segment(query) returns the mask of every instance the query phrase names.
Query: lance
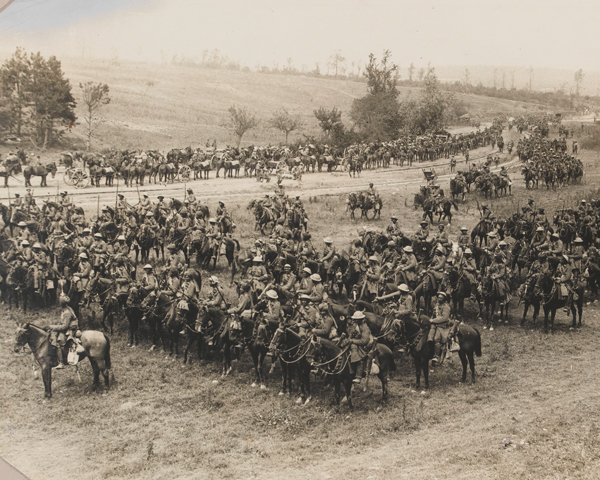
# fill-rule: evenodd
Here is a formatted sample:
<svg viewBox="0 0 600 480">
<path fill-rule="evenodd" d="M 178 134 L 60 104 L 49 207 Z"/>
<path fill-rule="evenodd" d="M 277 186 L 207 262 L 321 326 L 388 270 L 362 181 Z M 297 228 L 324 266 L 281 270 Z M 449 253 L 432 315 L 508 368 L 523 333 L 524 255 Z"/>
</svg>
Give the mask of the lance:
<svg viewBox="0 0 600 480">
<path fill-rule="evenodd" d="M 97 197 L 97 219 L 99 219 L 100 208 L 99 207 L 99 194 Z"/>
<path fill-rule="evenodd" d="M 117 179 L 117 184 L 115 200 L 115 218 L 117 219 L 119 218 L 118 205 L 118 190 L 119 192 L 118 185 L 118 181 Z"/>
</svg>

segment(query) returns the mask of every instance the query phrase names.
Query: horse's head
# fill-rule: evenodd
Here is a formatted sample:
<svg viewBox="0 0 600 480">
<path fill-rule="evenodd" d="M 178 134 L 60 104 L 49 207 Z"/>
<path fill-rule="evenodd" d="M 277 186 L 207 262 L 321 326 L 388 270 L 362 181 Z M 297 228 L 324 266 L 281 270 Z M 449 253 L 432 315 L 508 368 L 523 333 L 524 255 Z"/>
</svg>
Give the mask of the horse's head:
<svg viewBox="0 0 600 480">
<path fill-rule="evenodd" d="M 273 354 L 277 352 L 279 349 L 284 340 L 286 331 L 281 327 L 277 329 L 273 335 L 273 337 L 269 346 L 269 353 Z"/>
<path fill-rule="evenodd" d="M 25 323 L 23 324 L 19 324 L 15 333 L 15 340 L 14 353 L 20 353 L 21 349 L 28 343 L 29 339 L 29 334 L 30 330 L 29 327 L 29 323 Z"/>
<path fill-rule="evenodd" d="M 448 279 L 451 285 L 456 285 L 460 277 L 459 273 L 457 269 L 458 268 L 452 268 L 448 273 Z"/>
</svg>

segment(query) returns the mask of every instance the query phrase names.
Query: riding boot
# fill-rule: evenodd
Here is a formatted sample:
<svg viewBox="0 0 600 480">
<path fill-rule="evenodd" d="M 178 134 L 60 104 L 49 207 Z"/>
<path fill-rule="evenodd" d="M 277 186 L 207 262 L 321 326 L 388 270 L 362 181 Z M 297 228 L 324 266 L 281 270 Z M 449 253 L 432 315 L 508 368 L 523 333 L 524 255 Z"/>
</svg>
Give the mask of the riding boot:
<svg viewBox="0 0 600 480">
<path fill-rule="evenodd" d="M 354 380 L 353 378 L 353 383 L 360 384 L 361 380 L 364 376 L 364 361 L 360 361 L 356 363 L 356 372 Z"/>
<path fill-rule="evenodd" d="M 434 358 L 432 360 L 432 365 L 434 365 L 440 363 L 441 359 L 441 353 L 442 347 L 440 343 L 436 343 L 435 346 L 434 354 Z"/>
<path fill-rule="evenodd" d="M 572 299 L 572 294 L 570 291 L 567 298 L 567 301 L 564 308 L 564 311 L 567 315 L 568 318 L 570 315 L 570 310 Z"/>
<path fill-rule="evenodd" d="M 57 355 L 58 365 L 53 368 L 58 369 L 64 369 L 66 361 L 64 357 L 65 357 L 64 347 L 58 345 L 56 346 L 57 350 Z"/>
</svg>

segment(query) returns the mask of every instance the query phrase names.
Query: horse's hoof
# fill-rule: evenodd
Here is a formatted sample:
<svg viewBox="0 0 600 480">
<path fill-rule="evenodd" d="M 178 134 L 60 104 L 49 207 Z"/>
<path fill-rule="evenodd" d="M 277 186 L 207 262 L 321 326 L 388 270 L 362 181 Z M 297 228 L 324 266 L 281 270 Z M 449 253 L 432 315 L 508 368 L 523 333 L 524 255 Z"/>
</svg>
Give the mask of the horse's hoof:
<svg viewBox="0 0 600 480">
<path fill-rule="evenodd" d="M 340 403 L 345 404 L 349 401 L 348 400 L 346 396 L 342 398 Z"/>
<path fill-rule="evenodd" d="M 298 397 L 298 398 L 295 403 L 298 405 L 301 405 L 303 402 L 302 397 Z"/>
<path fill-rule="evenodd" d="M 491 325 L 489 328 L 490 331 L 493 331 L 494 329 L 493 325 L 492 327 Z"/>
<path fill-rule="evenodd" d="M 312 400 L 312 396 L 308 396 L 305 401 L 304 404 L 305 405 L 306 405 Z"/>
<path fill-rule="evenodd" d="M 258 386 L 254 381 L 251 385 L 251 388 L 256 388 Z"/>
<path fill-rule="evenodd" d="M 280 396 L 284 396 L 285 394 L 285 392 L 283 391 L 281 391 L 277 394 Z"/>
<path fill-rule="evenodd" d="M 265 384 L 261 384 L 260 387 L 261 390 L 266 390 L 267 388 Z"/>
<path fill-rule="evenodd" d="M 152 345 L 148 351 L 151 352 L 153 352 L 155 350 L 156 346 L 157 345 Z"/>
</svg>

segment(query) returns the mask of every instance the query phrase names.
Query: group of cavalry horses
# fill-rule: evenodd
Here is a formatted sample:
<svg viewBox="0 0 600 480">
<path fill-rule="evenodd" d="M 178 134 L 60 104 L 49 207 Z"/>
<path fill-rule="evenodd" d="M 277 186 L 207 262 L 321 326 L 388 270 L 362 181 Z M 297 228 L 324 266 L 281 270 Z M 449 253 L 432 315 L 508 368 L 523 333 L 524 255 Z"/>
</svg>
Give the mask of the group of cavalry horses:
<svg viewBox="0 0 600 480">
<path fill-rule="evenodd" d="M 165 350 L 177 354 L 177 347 L 182 331 L 187 338 L 183 361 L 191 361 L 188 350 L 196 343 L 199 356 L 222 351 L 224 375 L 230 373 L 232 355 L 240 355 L 246 347 L 251 354 L 257 382 L 263 384 L 262 363 L 269 353 L 280 360 L 283 377 L 283 392 L 289 391 L 292 375 L 299 374 L 302 402 L 310 399 L 310 370 L 320 366 L 334 380 L 336 401 L 340 400 L 340 385 L 347 386 L 346 398 L 351 405 L 351 382 L 354 374 L 347 357 L 348 350 L 325 339 L 301 336 L 293 328 L 267 325 L 268 335 L 262 338 L 257 333 L 255 326 L 265 308 L 260 292 L 252 291 L 254 306 L 252 315 L 236 317 L 238 329 L 224 329 L 230 320 L 225 311 L 202 304 L 181 306 L 166 294 L 160 294 L 151 305 L 142 306 L 140 288 L 134 282 L 127 292 L 116 293 L 114 280 L 108 275 L 100 278 L 92 285 L 85 299 L 69 285 L 70 278 L 57 278 L 56 285 L 72 296 L 72 306 L 79 316 L 81 302 L 88 309 L 93 298 L 97 299 L 102 310 L 101 323 L 112 334 L 113 319 L 120 311 L 129 321 L 129 344 L 135 345 L 138 341 L 138 331 L 142 323 L 147 323 L 153 346 L 162 343 Z M 420 319 L 410 317 L 397 321 L 389 309 L 378 304 L 369 304 L 360 299 L 349 303 L 364 281 L 365 268 L 351 259 L 348 251 L 340 250 L 327 270 L 322 263 L 285 252 L 285 260 L 297 274 L 307 265 L 330 285 L 328 311 L 343 332 L 347 318 L 356 310 L 364 311 L 370 328 L 378 343 L 372 357 L 382 383 L 383 399 L 387 396 L 388 375 L 395 367 L 392 350 L 400 346 L 410 352 L 415 360 L 418 386 L 422 372 L 428 388 L 428 364 L 433 355 L 432 345 L 421 340 L 426 336 L 438 282 L 428 267 L 437 245 L 435 241 L 419 241 L 406 238 L 396 240 L 396 249 L 411 244 L 419 261 L 419 268 L 412 282 L 404 274 L 383 268 L 382 294 L 395 291 L 399 283 L 406 283 L 413 289 Z M 523 278 L 520 271 L 532 260 L 527 238 L 533 228 L 517 215 L 501 224 L 501 233 L 517 240 L 512 248 L 513 264 L 509 285 L 514 292 L 521 285 L 526 285 L 522 294 L 525 305 L 524 318 L 530 305 L 534 310 L 534 321 L 541 307 L 545 310 L 545 326 L 554 321 L 556 310 L 565 304 L 556 295 L 554 279 L 548 275 L 539 276 L 533 284 Z M 484 245 L 488 226 L 483 220 L 473 231 L 473 251 L 482 276 L 479 285 L 470 285 L 455 265 L 450 261 L 447 275 L 455 314 L 460 318 L 464 313 L 464 303 L 474 291 L 481 316 L 485 313 L 488 326 L 498 305 L 507 299 L 499 297 L 495 282 L 487 269 L 492 260 Z M 469 363 L 474 381 L 474 356 L 481 353 L 479 331 L 462 324 L 457 330 L 464 381 Z M 6 295 L 20 297 L 32 292 L 30 272 L 22 266 L 19 274 L 5 270 L 8 264 L 3 263 L 6 286 L 14 289 Z M 385 232 L 370 230 L 364 232 L 362 243 L 366 254 L 385 256 L 391 236 Z M 236 273 L 234 265 L 243 273 L 252 261 L 252 254 L 232 242 L 227 257 L 232 267 L 232 282 Z M 202 286 L 200 269 L 219 253 L 187 248 L 188 261 L 199 266 L 194 275 L 197 283 Z M 72 262 L 70 268 L 76 271 L 75 249 L 59 242 L 56 250 L 47 252 L 56 258 L 57 267 L 62 271 L 66 262 Z M 281 253 L 273 249 L 266 253 L 266 264 L 273 279 L 281 275 L 281 262 L 275 261 Z M 113 242 L 119 232 L 113 225 L 94 225 L 94 231 L 102 231 L 109 242 Z M 578 312 L 581 323 L 582 289 L 577 300 L 571 306 L 574 321 Z M 298 311 L 294 302 L 282 305 L 287 319 L 294 317 Z M 185 240 L 172 230 L 168 239 L 160 243 L 177 242 L 184 248 Z M 20 335 L 29 338 L 35 336 L 35 327 L 29 324 Z M 159 283 L 163 284 L 168 274 L 166 269 L 159 273 Z M 303 226 L 299 223 L 294 236 L 298 239 Z M 168 219 L 159 219 L 162 224 L 168 228 Z M 503 314 L 508 315 L 507 302 Z M 333 361 L 344 357 L 344 362 Z M 278 289 L 276 281 L 271 288 Z M 13 277 L 8 281 L 9 272 Z"/>
<path fill-rule="evenodd" d="M 360 174 L 362 170 L 408 164 L 445 158 L 494 143 L 501 133 L 495 128 L 490 127 L 480 131 L 457 135 L 451 135 L 446 132 L 440 135 L 404 136 L 395 141 L 354 144 L 344 148 L 318 144 L 295 144 L 283 147 L 263 147 L 251 146 L 242 148 L 228 147 L 218 150 L 211 147 L 205 149 L 188 147 L 181 149 L 172 149 L 164 154 L 157 150 L 106 150 L 100 153 L 78 152 L 63 152 L 57 163 L 71 169 L 81 163 L 83 170 L 88 170 L 92 186 L 112 186 L 117 175 L 124 179 L 127 186 L 172 182 L 181 177 L 188 179 L 209 179 L 209 172 L 214 171 L 216 178 L 228 178 L 239 177 L 242 171 L 244 177 L 257 176 L 257 166 L 272 174 L 281 170 L 282 165 L 290 169 L 298 167 L 305 172 L 344 170 L 352 176 Z M 5 186 L 10 177 L 23 171 L 28 186 L 31 176 L 42 176 L 42 187 L 48 174 L 55 176 L 57 169 L 56 163 L 28 165 L 27 155 L 22 152 L 18 162 L 5 163 L 5 167 L 0 175 L 5 177 Z"/>
</svg>

